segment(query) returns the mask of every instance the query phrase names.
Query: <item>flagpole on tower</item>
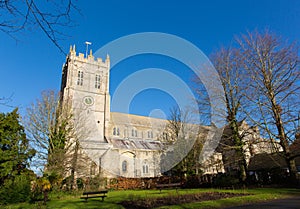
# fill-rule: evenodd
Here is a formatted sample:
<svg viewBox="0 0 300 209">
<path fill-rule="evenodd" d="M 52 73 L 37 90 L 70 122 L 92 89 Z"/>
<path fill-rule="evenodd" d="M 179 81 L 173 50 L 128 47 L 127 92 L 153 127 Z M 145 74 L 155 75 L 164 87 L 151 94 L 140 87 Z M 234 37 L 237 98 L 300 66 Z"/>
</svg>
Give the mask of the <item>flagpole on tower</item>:
<svg viewBox="0 0 300 209">
<path fill-rule="evenodd" d="M 87 41 L 85 42 L 86 46 L 86 57 L 87 59 L 88 50 L 88 46 L 92 44 L 93 43 Z"/>
</svg>

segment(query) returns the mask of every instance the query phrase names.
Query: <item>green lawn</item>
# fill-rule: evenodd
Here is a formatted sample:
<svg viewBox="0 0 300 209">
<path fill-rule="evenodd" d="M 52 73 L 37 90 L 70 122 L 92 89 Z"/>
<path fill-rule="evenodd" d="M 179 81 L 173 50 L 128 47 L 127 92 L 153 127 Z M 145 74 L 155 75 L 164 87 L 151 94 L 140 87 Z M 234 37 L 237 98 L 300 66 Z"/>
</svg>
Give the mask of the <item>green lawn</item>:
<svg viewBox="0 0 300 209">
<path fill-rule="evenodd" d="M 248 193 L 253 195 L 246 196 L 223 199 L 218 200 L 201 202 L 170 206 L 160 207 L 161 208 L 221 208 L 227 206 L 240 205 L 249 203 L 269 200 L 281 198 L 286 198 L 293 195 L 300 195 L 300 190 L 294 189 L 276 189 L 270 188 L 266 189 L 257 189 L 235 190 L 204 189 L 181 189 L 177 191 L 175 190 L 163 190 L 160 194 L 159 190 L 137 190 L 115 191 L 109 191 L 108 196 L 102 203 L 99 199 L 90 199 L 86 202 L 80 198 L 80 193 L 75 194 L 55 193 L 50 194 L 50 200 L 47 204 L 47 206 L 42 205 L 42 203 L 38 203 L 32 204 L 26 203 L 10 205 L 3 208 L 10 209 L 30 209 L 34 208 L 65 209 L 84 209 L 107 208 L 111 209 L 124 208 L 119 204 L 119 202 L 136 198 L 148 198 L 159 197 L 169 195 L 176 195 L 193 193 L 206 192 L 218 191 L 219 192 L 225 192 Z"/>
</svg>

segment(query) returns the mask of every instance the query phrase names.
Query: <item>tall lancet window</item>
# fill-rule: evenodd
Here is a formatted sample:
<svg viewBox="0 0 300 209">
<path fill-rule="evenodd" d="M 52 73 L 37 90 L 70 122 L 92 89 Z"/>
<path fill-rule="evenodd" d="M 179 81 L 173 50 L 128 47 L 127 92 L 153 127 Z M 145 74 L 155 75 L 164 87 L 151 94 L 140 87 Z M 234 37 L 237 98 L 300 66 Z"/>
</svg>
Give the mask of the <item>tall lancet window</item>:
<svg viewBox="0 0 300 209">
<path fill-rule="evenodd" d="M 78 85 L 82 86 L 83 84 L 83 71 L 78 71 L 78 75 L 77 84 Z"/>
<path fill-rule="evenodd" d="M 100 89 L 100 75 L 97 75 L 96 73 L 95 80 L 95 87 L 96 89 Z"/>
</svg>

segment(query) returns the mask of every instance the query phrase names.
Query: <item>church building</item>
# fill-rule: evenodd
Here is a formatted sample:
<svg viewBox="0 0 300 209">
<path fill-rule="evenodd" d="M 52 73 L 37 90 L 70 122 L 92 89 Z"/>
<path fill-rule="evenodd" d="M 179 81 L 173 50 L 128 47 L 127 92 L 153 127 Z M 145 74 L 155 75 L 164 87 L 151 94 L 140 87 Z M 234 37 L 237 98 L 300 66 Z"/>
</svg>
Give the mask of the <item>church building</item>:
<svg viewBox="0 0 300 209">
<path fill-rule="evenodd" d="M 71 45 L 69 53 L 63 66 L 61 89 L 61 99 L 63 105 L 70 105 L 76 126 L 76 137 L 80 144 L 78 163 L 81 167 L 75 175 L 78 177 L 85 176 L 92 176 L 100 173 L 104 177 L 112 178 L 118 176 L 128 177 L 132 178 L 139 177 L 155 177 L 160 175 L 160 155 L 163 145 L 159 139 L 167 122 L 166 120 L 122 113 L 110 111 L 110 93 L 109 89 L 110 75 L 110 59 L 108 55 L 104 61 L 100 58 L 95 59 L 91 52 L 86 58 L 81 52 L 77 57 L 75 47 Z"/>
</svg>

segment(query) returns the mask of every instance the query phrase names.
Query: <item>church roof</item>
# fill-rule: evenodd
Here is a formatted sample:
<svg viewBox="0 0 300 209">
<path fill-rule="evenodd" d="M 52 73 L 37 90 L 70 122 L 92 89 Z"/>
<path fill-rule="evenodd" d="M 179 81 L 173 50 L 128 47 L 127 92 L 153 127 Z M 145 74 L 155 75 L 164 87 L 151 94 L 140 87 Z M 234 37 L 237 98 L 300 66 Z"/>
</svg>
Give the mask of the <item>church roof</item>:
<svg viewBox="0 0 300 209">
<path fill-rule="evenodd" d="M 156 140 L 152 140 L 134 139 L 109 139 L 109 140 L 113 146 L 113 148 L 123 149 L 132 150 L 161 150 L 163 145 L 162 144 L 160 141 Z"/>
<path fill-rule="evenodd" d="M 111 112 L 111 123 L 115 124 L 116 125 L 120 125 L 139 126 L 151 127 L 152 126 L 156 128 L 159 126 L 163 127 L 164 126 L 166 125 L 167 121 L 167 120 L 157 118 L 142 116 L 130 114 L 121 113 L 117 112 Z"/>
</svg>

